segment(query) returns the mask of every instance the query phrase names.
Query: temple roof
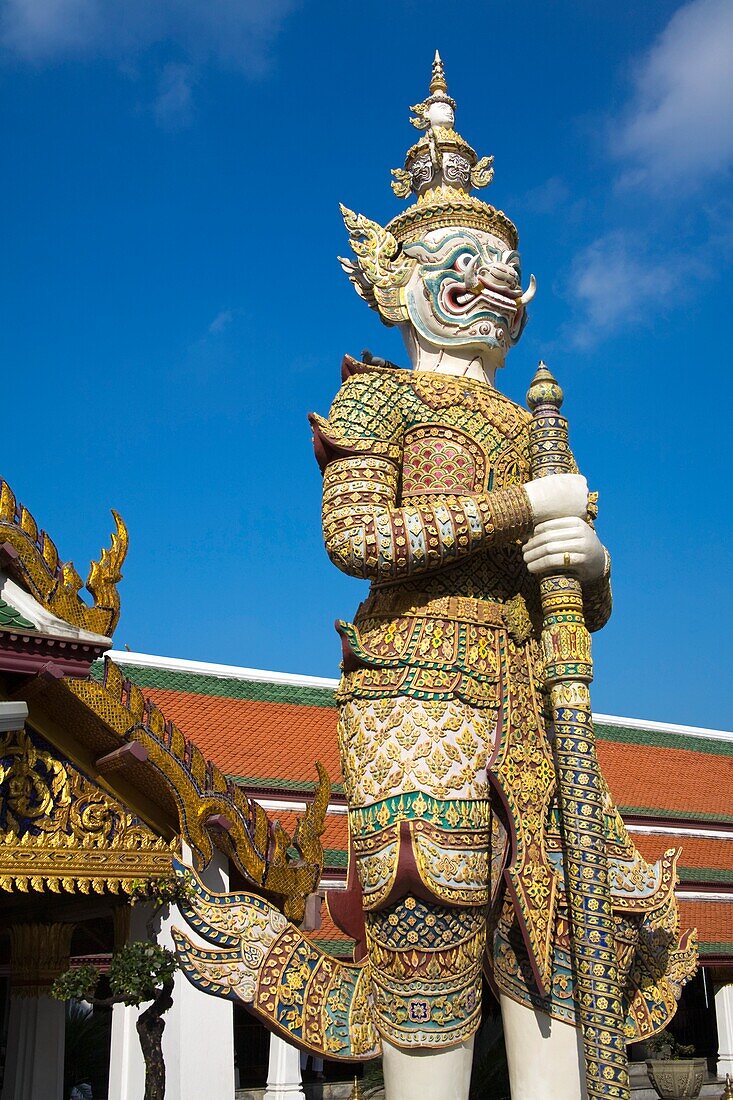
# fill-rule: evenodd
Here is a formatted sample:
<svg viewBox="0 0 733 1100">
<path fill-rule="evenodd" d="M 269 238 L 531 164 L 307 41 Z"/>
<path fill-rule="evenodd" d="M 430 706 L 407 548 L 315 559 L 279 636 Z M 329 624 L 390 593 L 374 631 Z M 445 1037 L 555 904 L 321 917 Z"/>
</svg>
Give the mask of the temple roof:
<svg viewBox="0 0 733 1100">
<path fill-rule="evenodd" d="M 335 680 L 291 676 L 229 666 L 153 658 L 148 655 L 116 652 L 115 658 L 132 680 L 177 724 L 194 738 L 223 771 L 252 788 L 305 792 L 311 791 L 316 780 L 314 760 L 322 761 L 338 793 L 342 793 L 336 736 Z"/>
<path fill-rule="evenodd" d="M 337 680 L 333 680 L 130 653 L 113 653 L 127 675 L 226 772 L 291 832 L 315 781 L 314 761 L 324 763 L 334 787 L 322 841 L 325 852 L 323 886 L 336 886 L 345 880 L 348 829 L 336 738 L 337 711 L 334 696 Z M 733 807 L 729 798 L 733 773 L 733 733 L 605 715 L 594 715 L 600 761 L 612 791 L 636 843 L 646 858 L 656 860 L 669 846 L 682 846 L 679 893 L 684 924 L 698 927 L 703 959 L 716 960 L 733 958 Z M 324 925 L 317 937 L 332 938 Z M 344 940 L 334 927 L 333 939 Z"/>
<path fill-rule="evenodd" d="M 7 628 L 14 627 L 35 629 L 35 624 L 26 618 L 17 610 L 4 600 L 0 598 L 0 628 Z"/>
<path fill-rule="evenodd" d="M 98 560 L 91 561 L 85 586 L 91 602 L 81 596 L 83 581 L 72 562 L 62 560 L 53 540 L 37 523 L 28 508 L 18 501 L 8 483 L 0 478 L 0 590 L 3 600 L 10 601 L 26 620 L 24 626 L 31 625 L 48 635 L 78 636 L 88 640 L 109 641 L 119 618 L 120 602 L 117 586 L 122 577 L 121 570 L 127 552 L 128 536 L 124 522 L 116 512 L 112 512 L 115 525 L 108 548 L 101 551 Z M 8 590 L 17 597 L 8 597 Z"/>
</svg>

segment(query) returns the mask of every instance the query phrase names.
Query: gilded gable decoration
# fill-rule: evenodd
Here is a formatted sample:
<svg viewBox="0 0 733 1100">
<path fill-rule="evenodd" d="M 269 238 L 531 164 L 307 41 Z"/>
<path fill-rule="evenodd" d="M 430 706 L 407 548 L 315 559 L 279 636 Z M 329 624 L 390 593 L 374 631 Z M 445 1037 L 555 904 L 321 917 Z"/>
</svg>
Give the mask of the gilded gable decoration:
<svg viewBox="0 0 733 1100">
<path fill-rule="evenodd" d="M 195 865 L 199 870 L 209 864 L 216 846 L 226 853 L 251 883 L 276 899 L 287 916 L 296 922 L 303 919 L 306 896 L 316 890 L 322 870 L 323 852 L 321 839 L 331 787 L 325 769 L 317 763 L 319 781 L 313 802 L 309 805 L 292 838 L 276 823 L 270 822 L 265 811 L 210 761 L 206 760 L 194 743 L 130 682 L 115 663 L 106 657 L 103 683 L 79 679 L 66 680 L 65 687 L 95 716 L 125 743 L 139 743 L 148 754 L 144 762 L 131 763 L 127 769 L 132 776 L 138 770 L 140 786 L 152 791 L 153 777 L 156 772 L 160 790 L 175 802 L 181 836 L 191 848 Z M 299 852 L 295 860 L 287 854 L 292 846 Z"/>
<path fill-rule="evenodd" d="M 18 573 L 34 598 L 46 609 L 77 628 L 108 637 L 112 635 L 120 616 L 120 601 L 117 586 L 122 578 L 121 570 L 128 548 L 128 532 L 122 518 L 113 510 L 115 529 L 108 549 L 103 549 L 98 560 L 91 563 L 86 586 L 93 599 L 91 608 L 81 597 L 82 579 L 72 562 L 61 562 L 57 548 L 48 534 L 39 528 L 28 509 L 19 503 L 6 481 L 0 479 L 0 544 L 5 543 L 11 548 L 12 570 Z"/>
<path fill-rule="evenodd" d="M 130 894 L 137 879 L 170 875 L 173 849 L 64 758 L 55 755 L 42 739 L 26 730 L 5 732 L 0 740 L 0 889 L 76 893 L 107 892 Z"/>
</svg>

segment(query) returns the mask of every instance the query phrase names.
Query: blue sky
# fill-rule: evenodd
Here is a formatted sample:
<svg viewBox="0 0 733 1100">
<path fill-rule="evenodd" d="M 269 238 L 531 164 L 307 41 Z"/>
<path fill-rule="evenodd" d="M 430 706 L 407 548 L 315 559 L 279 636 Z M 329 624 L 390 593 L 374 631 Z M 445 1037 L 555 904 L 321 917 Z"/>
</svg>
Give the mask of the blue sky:
<svg viewBox="0 0 733 1100">
<path fill-rule="evenodd" d="M 280 0 L 1 0 L 0 5 L 0 123 L 4 156 L 1 259 L 6 440 L 1 473 L 81 572 L 108 536 L 108 507 L 121 511 L 132 533 L 116 645 L 159 654 L 334 676 L 340 655 L 332 619 L 351 615 L 364 586 L 337 573 L 321 550 L 318 477 L 304 414 L 327 409 L 339 382 L 340 356 L 366 347 L 404 363 L 400 342 L 353 294 L 334 257 L 346 248 L 338 201 L 384 222 L 400 208 L 388 180 L 414 138 L 407 107 L 425 96 L 432 52 L 439 47 L 458 108 L 457 127 L 481 154 L 495 154 L 496 178 L 486 196 L 518 223 L 525 271 L 536 273 L 539 286 L 527 330 L 498 382 L 519 401 L 542 354 L 564 384 L 576 458 L 601 498 L 600 532 L 614 556 L 614 619 L 596 640 L 595 710 L 719 728 L 733 728 L 731 660 L 730 324 L 733 241 L 733 8 L 728 0 L 598 4 L 575 0 L 448 5 L 430 0 L 375 0 L 367 4 Z"/>
</svg>

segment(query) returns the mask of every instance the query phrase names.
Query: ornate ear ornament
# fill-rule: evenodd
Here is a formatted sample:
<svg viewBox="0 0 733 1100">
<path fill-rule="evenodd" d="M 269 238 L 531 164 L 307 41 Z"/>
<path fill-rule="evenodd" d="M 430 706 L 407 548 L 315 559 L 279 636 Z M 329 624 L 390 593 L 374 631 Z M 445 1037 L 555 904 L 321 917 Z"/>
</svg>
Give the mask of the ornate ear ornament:
<svg viewBox="0 0 733 1100">
<path fill-rule="evenodd" d="M 357 258 L 355 262 L 339 256 L 339 262 L 361 298 L 379 312 L 384 322 L 391 325 L 406 321 L 408 316 L 399 291 L 407 284 L 416 262 L 402 253 L 400 246 L 392 233 L 374 221 L 352 211 L 342 204 L 341 211 L 349 234 L 350 244 Z"/>
</svg>

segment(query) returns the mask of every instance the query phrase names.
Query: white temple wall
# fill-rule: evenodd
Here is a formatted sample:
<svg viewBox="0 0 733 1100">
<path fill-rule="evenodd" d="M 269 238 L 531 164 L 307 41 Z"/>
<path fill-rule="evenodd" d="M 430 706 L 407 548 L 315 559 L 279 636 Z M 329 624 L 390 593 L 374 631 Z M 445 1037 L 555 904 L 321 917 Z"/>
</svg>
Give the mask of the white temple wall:
<svg viewBox="0 0 733 1100">
<path fill-rule="evenodd" d="M 229 1001 L 209 996 L 195 989 L 180 971 L 175 977 L 172 1008 L 164 1015 L 163 1052 L 166 1069 L 166 1100 L 200 1100 L 204 1097 L 214 1097 L 218 1100 L 234 1100 L 233 1004 Z M 114 1007 L 110 1058 L 109 1095 L 117 1100 L 139 1100 L 144 1092 L 144 1063 L 135 1024 L 142 1008 L 117 1005 Z M 229 889 L 228 860 L 217 851 L 211 864 L 201 877 L 210 889 L 224 891 Z M 194 942 L 203 943 L 186 924 L 175 905 L 163 920 L 156 942 L 173 950 L 171 931 L 173 925 L 185 929 Z M 147 939 L 145 925 L 149 910 L 143 905 L 133 906 L 130 933 L 130 939 Z"/>
<path fill-rule="evenodd" d="M 64 1068 L 65 1030 L 65 1003 L 48 996 L 12 996 L 8 1028 L 7 1048 L 8 1054 L 1 1100 L 62 1100 Z"/>
</svg>

